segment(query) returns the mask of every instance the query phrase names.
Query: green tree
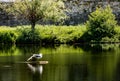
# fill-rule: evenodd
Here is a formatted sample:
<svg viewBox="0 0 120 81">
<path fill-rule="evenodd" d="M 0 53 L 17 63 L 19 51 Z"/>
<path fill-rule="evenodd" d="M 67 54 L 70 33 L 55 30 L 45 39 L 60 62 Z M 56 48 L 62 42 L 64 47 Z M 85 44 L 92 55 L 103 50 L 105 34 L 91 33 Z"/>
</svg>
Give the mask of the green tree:
<svg viewBox="0 0 120 81">
<path fill-rule="evenodd" d="M 15 0 L 15 3 L 14 1 L 12 7 L 10 7 L 6 10 L 8 11 L 14 15 L 18 17 L 23 17 L 29 21 L 31 25 L 31 27 L 34 31 L 36 23 L 36 22 L 40 20 L 42 21 L 47 20 L 57 21 L 58 22 L 65 19 L 66 17 L 64 10 L 65 9 L 64 4 L 62 0 Z"/>
<path fill-rule="evenodd" d="M 101 41 L 102 38 L 106 37 L 110 38 L 114 36 L 115 34 L 115 30 L 114 29 L 116 25 L 116 23 L 117 23 L 115 19 L 115 16 L 112 12 L 112 8 L 111 10 L 110 6 L 108 6 L 105 8 L 100 7 L 96 9 L 97 10 L 93 12 L 89 15 L 89 19 L 86 24 L 86 25 L 88 29 L 88 33 L 90 40 Z"/>
</svg>

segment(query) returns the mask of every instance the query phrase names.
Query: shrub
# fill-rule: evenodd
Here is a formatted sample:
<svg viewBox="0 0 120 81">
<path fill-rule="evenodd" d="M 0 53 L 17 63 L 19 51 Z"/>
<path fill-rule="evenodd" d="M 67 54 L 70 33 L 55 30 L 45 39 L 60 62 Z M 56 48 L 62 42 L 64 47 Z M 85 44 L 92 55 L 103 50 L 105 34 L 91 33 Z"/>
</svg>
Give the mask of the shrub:
<svg viewBox="0 0 120 81">
<path fill-rule="evenodd" d="M 82 35 L 83 35 L 86 30 L 86 27 L 83 25 L 79 25 L 81 26 L 73 26 L 65 27 L 61 27 L 61 29 L 59 29 L 59 34 L 57 34 L 57 40 L 58 40 L 62 43 L 77 43 L 81 42 L 80 39 Z"/>
<path fill-rule="evenodd" d="M 12 32 L 3 32 L 1 33 L 0 31 L 0 43 L 4 43 L 4 44 L 8 43 L 12 43 L 10 44 L 15 43 L 16 39 L 16 35 Z"/>
<path fill-rule="evenodd" d="M 17 36 L 16 31 L 15 33 L 15 28 L 12 28 L 3 26 L 1 27 L 0 28 L 0 43 L 7 44 L 14 44 L 16 42 Z"/>
<path fill-rule="evenodd" d="M 112 38 L 107 37 L 103 37 L 100 42 L 110 42 L 108 43 L 112 42 L 110 43 L 115 42 L 119 42 L 119 40 L 117 36 L 113 36 Z"/>
<path fill-rule="evenodd" d="M 39 30 L 41 37 L 42 43 L 70 43 L 81 42 L 79 40 L 86 30 L 86 29 L 85 25 L 73 26 L 59 26 L 49 25 L 51 26 L 47 26 L 41 27 L 40 26 L 38 27 L 39 26 L 36 27 L 38 31 Z"/>
<path fill-rule="evenodd" d="M 34 30 L 34 31 L 29 28 L 24 28 L 22 29 L 23 28 L 19 29 L 20 34 L 19 35 L 16 43 L 20 43 L 31 44 L 40 43 L 41 39 L 40 37 L 40 33 L 36 30 Z"/>
<path fill-rule="evenodd" d="M 114 14 L 112 14 L 112 8 L 111 10 L 110 6 L 107 6 L 105 9 L 101 7 L 100 8 L 96 8 L 96 11 L 92 12 L 89 16 L 89 20 L 87 21 L 86 26 L 88 30 L 87 34 L 88 34 L 89 37 L 87 38 L 91 38 L 88 40 L 101 41 L 102 38 L 106 37 L 110 38 L 114 36 L 116 33 L 114 29 L 116 25 L 117 21 L 116 23 Z"/>
<path fill-rule="evenodd" d="M 10 43 L 8 44 L 12 44 L 16 42 L 17 36 L 17 35 L 14 30 L 12 30 L 8 27 L 9 28 L 7 28 L 2 29 L 1 27 L 0 34 L 0 43 L 6 44 Z"/>
</svg>

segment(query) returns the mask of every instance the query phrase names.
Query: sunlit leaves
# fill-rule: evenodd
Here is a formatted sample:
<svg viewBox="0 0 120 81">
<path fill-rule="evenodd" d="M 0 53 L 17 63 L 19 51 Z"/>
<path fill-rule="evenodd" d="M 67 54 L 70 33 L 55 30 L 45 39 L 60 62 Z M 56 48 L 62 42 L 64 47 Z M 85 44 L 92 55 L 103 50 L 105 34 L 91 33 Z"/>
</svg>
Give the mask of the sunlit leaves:
<svg viewBox="0 0 120 81">
<path fill-rule="evenodd" d="M 91 39 L 92 40 L 100 41 L 102 38 L 106 37 L 110 38 L 114 36 L 115 34 L 115 30 L 114 29 L 116 25 L 115 17 L 113 13 L 112 12 L 112 8 L 111 10 L 110 6 L 107 6 L 105 9 L 101 7 L 96 9 L 97 10 L 93 12 L 89 15 L 89 19 L 86 24 L 87 28 L 88 28 L 89 34 L 90 35 L 92 36 Z"/>
<path fill-rule="evenodd" d="M 9 12 L 13 14 L 18 17 L 22 17 L 30 21 L 30 23 L 34 23 L 34 25 L 37 21 L 41 20 L 39 21 L 51 20 L 57 22 L 58 22 L 66 18 L 66 16 L 64 10 L 65 6 L 64 8 L 64 3 L 60 0 L 21 0 L 23 1 L 19 0 L 15 0 L 17 1 L 13 2 L 13 5 L 9 8 Z"/>
</svg>

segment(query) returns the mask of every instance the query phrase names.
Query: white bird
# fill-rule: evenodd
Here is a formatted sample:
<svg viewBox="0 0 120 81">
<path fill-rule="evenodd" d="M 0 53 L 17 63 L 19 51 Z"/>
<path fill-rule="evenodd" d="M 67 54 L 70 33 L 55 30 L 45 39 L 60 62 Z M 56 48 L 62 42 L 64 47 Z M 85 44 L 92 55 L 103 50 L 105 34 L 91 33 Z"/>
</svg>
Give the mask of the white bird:
<svg viewBox="0 0 120 81">
<path fill-rule="evenodd" d="M 29 59 L 28 57 L 27 61 L 36 61 L 42 58 L 43 54 L 42 56 L 42 53 L 38 54 L 33 54 Z"/>
</svg>

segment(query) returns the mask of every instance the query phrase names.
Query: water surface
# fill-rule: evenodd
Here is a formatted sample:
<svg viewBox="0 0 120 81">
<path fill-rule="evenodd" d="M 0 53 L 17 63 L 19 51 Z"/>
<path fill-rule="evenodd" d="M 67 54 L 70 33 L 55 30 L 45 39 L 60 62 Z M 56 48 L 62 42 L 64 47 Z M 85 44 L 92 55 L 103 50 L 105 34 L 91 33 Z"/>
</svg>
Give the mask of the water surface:
<svg viewBox="0 0 120 81">
<path fill-rule="evenodd" d="M 19 45 L 15 46 L 5 45 L 0 45 L 0 81 L 120 81 L 120 77 L 119 79 L 120 73 L 120 69 L 119 71 L 120 65 L 120 45 L 118 44 L 103 44 L 99 45 L 93 44 L 94 45 L 89 45 L 85 44 L 87 45 L 71 45 L 73 46 L 67 45 L 42 46 L 38 45 Z M 23 63 L 34 53 L 43 53 L 43 58 L 40 60 L 44 61 L 48 61 L 50 63 L 41 65 L 39 64 L 31 64 Z"/>
</svg>

